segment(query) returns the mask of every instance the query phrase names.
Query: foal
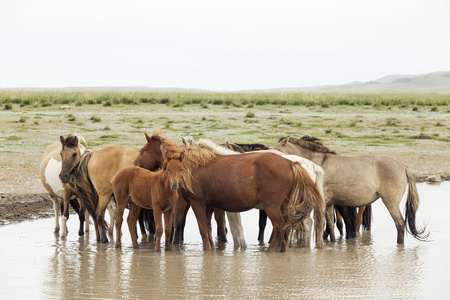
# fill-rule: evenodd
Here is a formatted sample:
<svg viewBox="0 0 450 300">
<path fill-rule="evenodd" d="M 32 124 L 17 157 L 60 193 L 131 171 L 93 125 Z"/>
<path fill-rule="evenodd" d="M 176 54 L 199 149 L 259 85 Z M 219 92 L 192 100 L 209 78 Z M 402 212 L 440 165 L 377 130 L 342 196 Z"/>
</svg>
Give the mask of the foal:
<svg viewBox="0 0 450 300">
<path fill-rule="evenodd" d="M 157 253 L 161 251 L 161 237 L 163 232 L 162 215 L 164 212 L 165 242 L 165 250 L 170 250 L 170 240 L 172 228 L 172 219 L 175 205 L 178 198 L 178 190 L 181 177 L 181 162 L 184 156 L 184 152 L 174 153 L 164 161 L 161 170 L 154 172 L 135 166 L 126 167 L 117 173 L 112 182 L 113 190 L 117 204 L 116 221 L 116 248 L 121 248 L 121 229 L 124 210 L 129 202 L 129 214 L 127 221 L 134 249 L 139 248 L 136 233 L 136 223 L 140 208 L 153 209 L 156 229 L 156 239 L 157 237 L 156 249 Z M 129 201 L 129 195 L 132 199 Z"/>
</svg>

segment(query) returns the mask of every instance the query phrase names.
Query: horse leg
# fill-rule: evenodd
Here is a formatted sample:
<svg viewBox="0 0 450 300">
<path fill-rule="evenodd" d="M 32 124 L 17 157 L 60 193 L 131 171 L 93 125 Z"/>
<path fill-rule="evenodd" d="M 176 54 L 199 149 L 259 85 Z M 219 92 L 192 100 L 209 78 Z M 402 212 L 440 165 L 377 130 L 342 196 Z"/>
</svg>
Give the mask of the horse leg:
<svg viewBox="0 0 450 300">
<path fill-rule="evenodd" d="M 121 201 L 117 196 L 116 200 L 118 200 L 117 203 L 117 208 L 115 217 L 116 237 L 115 247 L 117 248 L 121 248 L 121 238 L 122 234 L 121 230 L 123 222 L 123 215 L 126 205 L 126 201 Z"/>
<path fill-rule="evenodd" d="M 82 207 L 81 210 L 85 217 L 84 216 L 85 224 L 85 231 L 86 233 L 89 232 L 89 220 L 90 216 L 89 213 L 85 207 L 79 202 L 80 203 L 80 207 Z"/>
<path fill-rule="evenodd" d="M 108 208 L 109 214 L 115 217 L 115 213 L 116 209 L 115 207 L 111 202 L 111 195 L 99 194 L 98 197 L 98 205 L 96 211 L 96 216 L 98 223 L 100 239 L 101 243 L 109 243 L 108 238 L 106 233 L 108 225 L 105 220 L 104 218 L 105 214 L 105 210 Z M 114 226 L 114 218 L 111 226 Z M 112 232 L 113 229 L 110 229 L 109 232 Z"/>
<path fill-rule="evenodd" d="M 220 241 L 225 242 L 227 242 L 227 238 L 226 237 L 227 233 L 225 217 L 225 213 L 224 211 L 219 209 L 213 208 L 214 214 L 215 219 L 217 224 L 218 234 Z"/>
<path fill-rule="evenodd" d="M 127 220 L 129 230 L 132 241 L 133 247 L 134 249 L 138 249 L 139 247 L 137 240 L 136 230 L 137 220 L 139 213 L 140 207 L 134 204 L 130 203 L 129 208 L 129 214 Z"/>
<path fill-rule="evenodd" d="M 207 227 L 207 231 L 209 242 L 211 246 L 212 249 L 214 245 L 214 243 L 212 235 L 212 224 L 211 219 L 212 221 L 212 215 L 213 211 L 212 208 L 207 208 L 206 212 L 207 216 L 207 223 L 206 221 Z"/>
<path fill-rule="evenodd" d="M 203 247 L 204 250 L 211 250 L 213 245 L 211 237 L 210 226 L 208 229 L 208 217 L 207 210 L 211 209 L 204 206 L 195 201 L 190 201 L 191 205 L 192 208 L 196 217 L 201 237 L 202 237 Z M 211 217 L 210 212 L 209 215 L 209 222 L 210 224 Z"/>
<path fill-rule="evenodd" d="M 172 231 L 172 223 L 174 211 L 174 209 L 170 209 L 164 213 L 164 224 L 165 246 L 165 250 L 167 251 L 171 250 L 171 246 L 170 239 Z"/>
<path fill-rule="evenodd" d="M 140 229 L 142 236 L 146 236 L 147 234 L 145 226 L 144 218 L 145 216 L 145 209 L 141 207 L 138 216 L 138 221 Z"/>
<path fill-rule="evenodd" d="M 234 246 L 236 247 L 238 246 L 245 247 L 247 246 L 243 232 L 243 228 L 240 213 L 238 213 L 226 212 L 227 217 L 229 222 L 230 230 L 233 238 Z"/>
<path fill-rule="evenodd" d="M 346 226 L 346 239 L 351 239 L 356 237 L 356 229 L 355 225 L 356 219 L 356 209 L 353 207 L 349 207 L 335 206 L 338 210 L 342 217 Z"/>
<path fill-rule="evenodd" d="M 324 234 L 324 239 L 326 239 L 329 234 L 330 236 L 330 242 L 335 242 L 334 222 L 334 206 L 332 205 L 330 205 L 326 207 L 326 231 Z"/>
<path fill-rule="evenodd" d="M 85 211 L 84 207 L 81 206 L 78 200 L 71 200 L 70 203 L 78 215 L 80 224 L 79 227 L 78 235 L 83 237 L 84 233 L 85 213 Z"/>
<path fill-rule="evenodd" d="M 59 220 L 59 216 L 60 208 L 61 210 L 60 204 L 57 197 L 52 195 L 50 196 L 53 203 L 53 207 L 55 218 L 55 222 L 54 233 L 58 233 L 60 230 Z"/>
<path fill-rule="evenodd" d="M 359 208 L 358 206 L 358 211 L 356 221 L 356 232 L 358 232 L 360 231 L 360 227 L 362 223 L 363 219 L 363 214 L 365 210 L 366 206 L 360 206 Z"/>
<path fill-rule="evenodd" d="M 337 227 L 339 232 L 341 236 L 344 235 L 343 228 L 343 220 L 342 216 L 337 208 L 335 208 L 336 218 L 336 227 Z"/>
<path fill-rule="evenodd" d="M 397 201 L 391 201 L 388 199 L 382 198 L 383 203 L 384 203 L 388 210 L 391 216 L 394 221 L 397 231 L 397 244 L 404 244 L 405 226 L 405 222 L 403 218 Z M 393 203 L 397 203 L 397 206 L 391 204 Z"/>
<path fill-rule="evenodd" d="M 110 217 L 110 221 L 108 233 L 112 236 L 113 234 L 114 224 L 115 220 L 116 208 L 113 201 L 111 201 L 111 197 L 109 203 L 108 201 L 107 209 L 109 213 Z"/>
<path fill-rule="evenodd" d="M 187 213 L 190 206 L 185 200 L 181 198 L 181 195 L 175 205 L 173 219 L 173 220 L 172 243 L 177 244 L 178 244 L 183 240 L 183 236 L 184 226 L 186 218 Z"/>
<path fill-rule="evenodd" d="M 303 237 L 304 241 L 304 244 L 302 244 L 306 247 L 309 247 L 310 245 L 312 234 L 312 230 L 313 222 L 311 217 L 307 217 L 303 222 L 304 232 L 305 233 Z"/>
<path fill-rule="evenodd" d="M 64 188 L 63 193 L 63 209 L 62 216 L 63 214 L 62 221 L 62 228 L 61 237 L 66 237 L 68 233 L 67 225 L 67 221 L 69 217 L 69 207 L 71 195 L 70 190 L 69 192 L 68 188 Z"/>
<path fill-rule="evenodd" d="M 275 251 L 281 239 L 281 230 L 284 224 L 286 223 L 283 218 L 280 210 L 279 208 L 277 209 L 265 209 L 267 215 L 271 221 L 272 223 L 273 229 L 271 238 L 268 249 L 267 248 L 267 253 Z"/>
<path fill-rule="evenodd" d="M 161 238 L 163 233 L 162 216 L 162 210 L 158 207 L 153 207 L 153 212 L 155 220 L 156 236 L 156 252 L 161 252 Z"/>
<path fill-rule="evenodd" d="M 266 212 L 262 209 L 260 209 L 259 212 L 259 228 L 258 237 L 258 241 L 263 242 L 264 240 L 264 233 L 267 221 L 267 216 Z"/>
</svg>

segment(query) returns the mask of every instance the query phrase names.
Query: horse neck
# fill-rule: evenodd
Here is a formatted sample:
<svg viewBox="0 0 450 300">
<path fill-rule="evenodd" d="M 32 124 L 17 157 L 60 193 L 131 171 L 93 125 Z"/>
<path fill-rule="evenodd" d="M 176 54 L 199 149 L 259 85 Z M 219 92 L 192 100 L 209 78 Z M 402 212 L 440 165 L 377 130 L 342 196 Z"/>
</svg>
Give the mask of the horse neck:
<svg viewBox="0 0 450 300">
<path fill-rule="evenodd" d="M 328 153 L 319 152 L 308 149 L 296 144 L 290 143 L 288 142 L 286 145 L 275 149 L 281 151 L 287 154 L 293 154 L 307 159 L 315 163 L 316 164 L 321 165 L 324 160 L 324 158 L 327 154 Z"/>
</svg>

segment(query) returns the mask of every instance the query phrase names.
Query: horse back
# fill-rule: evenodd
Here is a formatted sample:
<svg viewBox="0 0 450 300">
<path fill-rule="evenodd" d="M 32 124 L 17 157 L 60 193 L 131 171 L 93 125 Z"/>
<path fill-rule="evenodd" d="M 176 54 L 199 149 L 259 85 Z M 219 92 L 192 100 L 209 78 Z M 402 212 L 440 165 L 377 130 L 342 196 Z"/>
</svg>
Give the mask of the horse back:
<svg viewBox="0 0 450 300">
<path fill-rule="evenodd" d="M 250 209 L 258 205 L 261 197 L 271 195 L 279 195 L 284 200 L 287 196 L 293 185 L 293 173 L 290 161 L 276 154 L 270 153 L 247 153 L 239 155 L 225 155 L 219 156 L 207 166 L 199 167 L 197 171 L 193 174 L 193 194 L 183 192 L 188 198 L 193 197 L 200 201 L 212 206 L 229 211 L 242 211 Z"/>
<path fill-rule="evenodd" d="M 130 147 L 128 146 L 112 145 L 97 150 L 91 151 L 91 157 L 88 164 L 88 168 L 89 176 L 98 193 L 110 193 L 111 189 L 111 181 L 118 171 L 127 166 L 131 165 L 139 153 L 139 148 Z"/>
</svg>

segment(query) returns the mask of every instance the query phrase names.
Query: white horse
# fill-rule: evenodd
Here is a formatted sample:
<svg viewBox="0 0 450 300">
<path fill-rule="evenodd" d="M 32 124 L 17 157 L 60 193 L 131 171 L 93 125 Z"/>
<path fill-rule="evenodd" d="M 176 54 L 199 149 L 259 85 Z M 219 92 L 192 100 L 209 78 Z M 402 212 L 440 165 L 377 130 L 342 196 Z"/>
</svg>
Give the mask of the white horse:
<svg viewBox="0 0 450 300">
<path fill-rule="evenodd" d="M 321 167 L 306 159 L 295 155 L 286 155 L 286 154 L 276 150 L 259 150 L 254 152 L 264 151 L 277 154 L 289 160 L 299 162 L 302 167 L 306 170 L 314 183 L 323 199 L 325 199 L 323 185 L 324 172 Z M 206 148 L 220 155 L 237 155 L 242 153 L 227 148 L 207 139 L 200 139 L 196 143 L 191 136 L 182 137 L 183 143 L 187 146 L 194 145 Z M 234 244 L 242 247 L 246 246 L 240 214 L 241 213 L 235 213 L 227 212 L 227 217 L 229 221 L 231 233 L 233 237 Z M 304 245 L 309 247 L 311 238 L 312 221 L 311 216 L 304 221 L 305 234 L 304 239 Z"/>
</svg>

